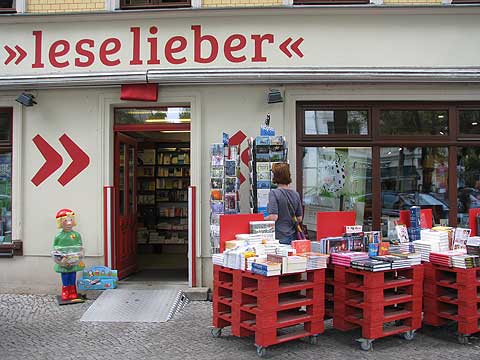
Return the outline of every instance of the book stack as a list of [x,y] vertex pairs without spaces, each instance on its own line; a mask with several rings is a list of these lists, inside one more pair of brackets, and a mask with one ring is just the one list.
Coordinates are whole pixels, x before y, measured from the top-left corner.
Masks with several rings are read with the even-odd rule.
[[272,262],[260,263],[255,262],[251,264],[251,269],[252,273],[253,273],[265,276],[272,276],[281,275],[281,264]]
[[390,254],[401,258],[403,259],[407,259],[410,265],[410,266],[419,265],[421,264],[421,255],[418,251],[418,253],[412,252],[390,252]]
[[410,209],[410,227],[408,230],[409,235],[409,239],[412,241],[420,240],[421,238],[421,210],[419,206],[412,206]]
[[372,257],[372,259],[379,260],[385,262],[390,263],[392,269],[409,268],[411,265],[410,261],[411,260],[400,257],[393,255],[381,255],[383,256],[378,256]]
[[283,274],[300,272],[305,272],[307,267],[307,258],[305,257],[299,256],[293,255],[295,256],[289,256],[283,257],[282,268],[282,272]]
[[468,269],[478,267],[480,267],[480,257],[477,255],[461,254],[463,255],[454,255],[451,257],[452,261],[452,266],[457,268]]
[[473,236],[475,237],[470,237],[467,241],[466,246],[467,250],[467,254],[474,255],[480,255],[480,237],[478,236]]
[[224,264],[224,255],[221,253],[217,254],[212,254],[212,262],[214,265],[218,265],[223,266]]
[[414,241],[415,250],[421,253],[421,257],[422,261],[430,262],[429,257],[430,252],[443,252],[449,250],[449,244],[448,233],[443,231],[437,231],[426,229],[421,231],[421,240]]
[[435,226],[437,227],[432,227],[432,231],[440,232],[446,235],[446,236],[448,240],[448,248],[445,250],[449,250],[453,249],[454,235],[454,228],[446,226]]
[[312,246],[312,251],[319,252],[326,254],[330,254],[334,253],[343,252],[348,250],[348,243],[346,239],[342,237],[328,237],[320,240],[318,245]]
[[459,255],[458,251],[447,251],[445,252],[431,252],[429,256],[429,260],[431,263],[439,265],[448,267],[452,267],[452,258],[451,260],[452,255]]
[[275,222],[273,221],[250,221],[249,224],[250,229],[250,233],[256,235],[261,238],[262,241],[271,240],[275,240]]
[[352,260],[351,265],[352,268],[362,270],[370,271],[375,272],[379,271],[390,270],[391,269],[391,265],[390,263],[379,260],[371,259],[364,259],[360,260]]
[[267,256],[265,255],[258,256],[258,255],[254,257],[250,257],[246,259],[247,261],[246,269],[249,271],[252,271],[252,264],[255,263],[266,263],[267,261]]
[[322,269],[327,267],[328,262],[329,258],[329,255],[311,252],[308,252],[300,254],[300,256],[306,257],[307,261],[306,268],[308,270]]
[[351,263],[351,261],[355,260],[368,259],[368,254],[363,252],[343,252],[341,253],[333,253],[330,255],[332,264],[346,266],[344,267],[349,267]]

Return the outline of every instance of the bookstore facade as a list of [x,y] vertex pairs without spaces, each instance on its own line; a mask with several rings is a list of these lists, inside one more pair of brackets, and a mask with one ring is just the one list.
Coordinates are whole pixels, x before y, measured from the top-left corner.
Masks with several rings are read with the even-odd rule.
[[[55,213],[62,208],[74,209],[85,246],[87,265],[108,264],[118,268],[124,277],[139,269],[161,277],[169,274],[200,287],[212,285],[210,228],[211,144],[223,142],[223,132],[240,148],[240,212],[249,213],[249,170],[243,154],[248,148],[248,138],[257,136],[268,113],[277,135],[285,136],[294,185],[303,197],[306,225],[314,230],[316,211],[335,210],[355,210],[358,223],[389,236],[399,212],[413,205],[432,208],[436,223],[466,224],[469,207],[480,207],[479,140],[480,134],[480,68],[476,68],[480,51],[474,44],[477,16],[462,9],[355,9],[339,9],[260,9],[156,12],[135,14],[135,22],[109,14],[78,16],[66,32],[58,31],[63,25],[60,16],[27,17],[20,23],[0,19],[0,30],[10,32],[9,47],[20,46],[28,55],[2,65],[0,72],[0,243],[4,255],[11,246],[15,256],[0,258],[0,282],[6,290],[39,291],[57,288],[58,277],[53,273],[50,251],[55,233]],[[158,99],[126,98],[121,85],[140,84],[158,84]],[[280,91],[281,102],[266,101],[272,89]],[[438,21],[448,17],[451,28]],[[25,97],[22,103],[14,100],[23,92]],[[83,20],[90,22],[87,32]]]

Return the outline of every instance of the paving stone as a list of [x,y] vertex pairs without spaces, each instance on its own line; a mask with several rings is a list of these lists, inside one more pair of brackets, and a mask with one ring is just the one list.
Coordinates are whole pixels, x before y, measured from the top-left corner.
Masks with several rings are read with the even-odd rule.
[[[168,323],[103,323],[80,322],[80,318],[93,302],[89,300],[82,304],[58,306],[53,296],[16,295],[2,295],[0,297],[0,360],[35,359],[87,360],[108,359],[143,360],[152,359],[166,359],[170,360],[183,359],[213,360],[220,359],[257,359],[253,338],[240,338],[232,337],[228,328],[224,329],[220,338],[213,338],[210,334],[212,310],[211,302],[191,302]],[[408,342],[397,336],[376,340],[373,345],[374,352],[362,352],[355,341],[360,335],[358,331],[343,333],[333,329],[330,321],[326,323],[326,332],[319,337],[318,345],[311,345],[299,340],[274,346],[268,349],[267,359],[316,359],[343,360],[347,359],[362,360],[410,360],[414,359],[429,360],[480,360],[480,338],[473,337],[470,344],[465,346],[457,343],[453,327],[435,328],[427,327],[420,331],[413,341]]]

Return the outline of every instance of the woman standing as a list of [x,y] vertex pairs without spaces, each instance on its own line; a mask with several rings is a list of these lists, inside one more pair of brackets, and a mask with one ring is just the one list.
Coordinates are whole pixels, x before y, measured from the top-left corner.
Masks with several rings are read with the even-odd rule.
[[294,190],[290,188],[291,180],[291,175],[288,163],[277,163],[272,166],[273,177],[272,182],[277,184],[277,189],[272,189],[269,194],[269,199],[267,209],[268,215],[265,220],[275,221],[275,228],[276,238],[283,244],[290,244],[292,240],[297,240],[297,230],[293,217],[296,216],[298,222],[302,222],[302,206],[299,194]]

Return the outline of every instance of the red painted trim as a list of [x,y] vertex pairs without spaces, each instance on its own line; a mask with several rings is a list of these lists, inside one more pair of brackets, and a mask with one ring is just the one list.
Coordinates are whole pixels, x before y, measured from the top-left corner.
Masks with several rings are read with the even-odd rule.
[[189,123],[164,123],[160,124],[132,124],[114,125],[114,131],[139,131],[143,132],[152,131],[189,131],[191,127]]
[[191,243],[192,248],[191,249],[191,255],[192,277],[191,281],[192,283],[192,287],[196,287],[197,282],[196,281],[197,276],[196,271],[196,186],[190,186],[191,190],[192,198],[191,209],[192,207],[192,216],[190,225],[192,230],[191,231],[192,236]]

